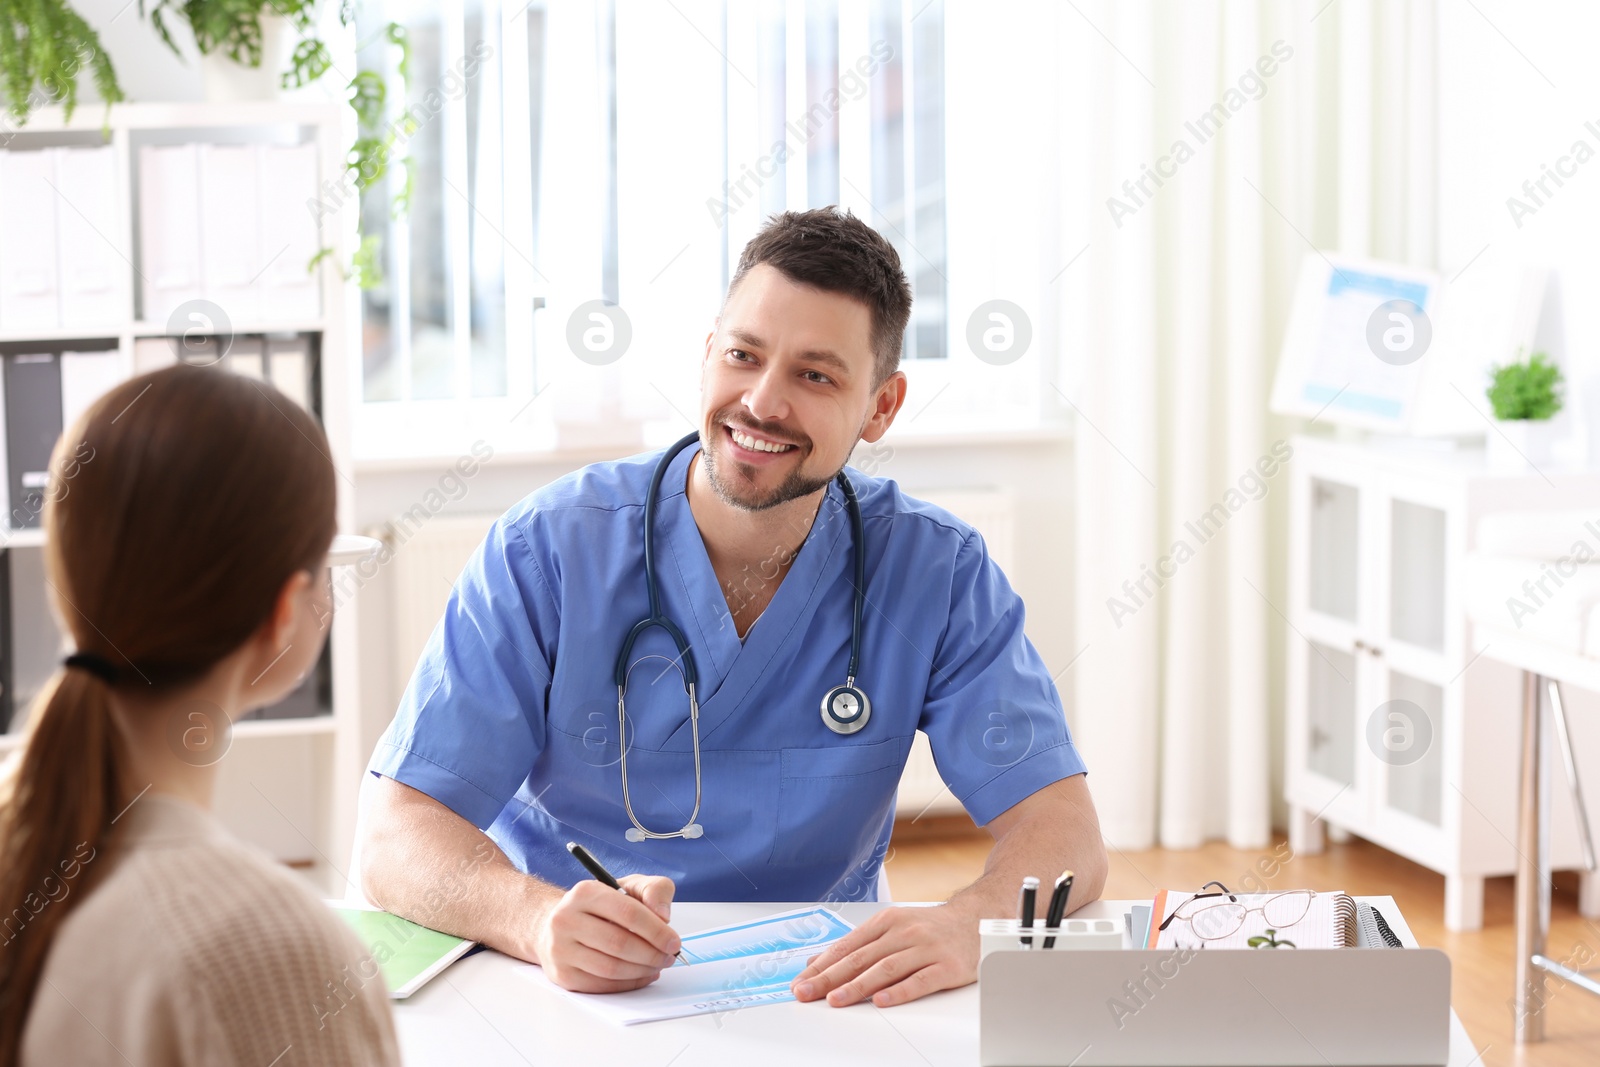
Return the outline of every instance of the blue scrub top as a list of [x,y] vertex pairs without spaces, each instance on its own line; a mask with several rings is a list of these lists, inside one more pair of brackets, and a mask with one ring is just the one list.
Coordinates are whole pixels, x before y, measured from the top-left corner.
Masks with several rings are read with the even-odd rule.
[[[613,872],[669,875],[679,900],[872,900],[890,835],[896,788],[916,730],[927,733],[941,777],[980,826],[1050,783],[1084,772],[1050,674],[1024,632],[1024,607],[972,527],[941,509],[905,496],[893,481],[849,471],[864,516],[867,586],[859,685],[872,701],[871,721],[853,736],[836,735],[820,719],[821,697],[845,680],[851,634],[853,552],[848,510],[837,484],[831,484],[812,528],[768,607],[740,642],[684,492],[693,445],[675,457],[663,482],[657,513],[657,566],[664,611],[684,630],[699,674],[703,838],[630,843],[623,801],[614,664],[623,639],[648,610],[641,537],[644,499],[660,452],[586,467],[531,494],[496,522],[458,581],[368,770],[429,794],[489,834],[519,868],[565,888],[587,876],[563,847],[577,840]],[[694,808],[694,772],[688,703],[669,636],[653,627],[636,643],[627,692],[628,781],[634,810],[649,830],[676,831]],[[775,559],[736,579],[753,589],[776,573]]]

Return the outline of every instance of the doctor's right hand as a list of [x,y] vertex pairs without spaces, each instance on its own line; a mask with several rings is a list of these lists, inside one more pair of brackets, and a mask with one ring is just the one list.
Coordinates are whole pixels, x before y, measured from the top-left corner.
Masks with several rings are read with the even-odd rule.
[[620,892],[590,878],[577,883],[545,914],[535,935],[536,958],[552,981],[569,991],[594,993],[628,991],[653,983],[663,969],[672,965],[681,940],[668,924],[675,883],[660,876],[629,875],[618,879],[626,892]]

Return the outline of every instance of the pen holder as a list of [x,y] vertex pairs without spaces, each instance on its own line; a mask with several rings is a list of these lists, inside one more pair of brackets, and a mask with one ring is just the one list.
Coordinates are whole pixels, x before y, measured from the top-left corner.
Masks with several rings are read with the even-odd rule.
[[1051,950],[1120,949],[1125,948],[1126,934],[1123,924],[1111,919],[1067,919],[1057,928],[1048,928],[1044,919],[1035,919],[1032,929],[1032,945],[1022,945],[1021,936],[1024,928],[1019,919],[980,919],[980,959],[994,951],[1042,949],[1044,937],[1053,936],[1055,940]]

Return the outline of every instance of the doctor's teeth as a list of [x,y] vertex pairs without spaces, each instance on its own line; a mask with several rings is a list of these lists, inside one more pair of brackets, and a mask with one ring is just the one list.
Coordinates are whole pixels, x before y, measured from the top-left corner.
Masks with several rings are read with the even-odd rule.
[[793,448],[793,445],[771,443],[752,437],[730,428],[734,441],[745,449],[778,453],[787,451]]

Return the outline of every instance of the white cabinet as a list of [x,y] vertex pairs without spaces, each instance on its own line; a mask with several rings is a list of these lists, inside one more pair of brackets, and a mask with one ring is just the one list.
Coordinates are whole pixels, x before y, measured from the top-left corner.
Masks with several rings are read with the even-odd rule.
[[[1325,824],[1356,834],[1446,876],[1446,925],[1453,930],[1481,927],[1484,877],[1514,873],[1517,701],[1514,673],[1477,658],[1461,597],[1462,564],[1478,517],[1497,510],[1557,510],[1600,501],[1600,477],[1589,475],[1491,477],[1484,471],[1481,451],[1433,448],[1421,443],[1384,445],[1297,438],[1291,476],[1285,775],[1291,846],[1296,854],[1321,851]],[[1553,818],[1555,868],[1577,868],[1581,862],[1568,807]],[[1600,767],[1600,736],[1591,739],[1587,764]]]

